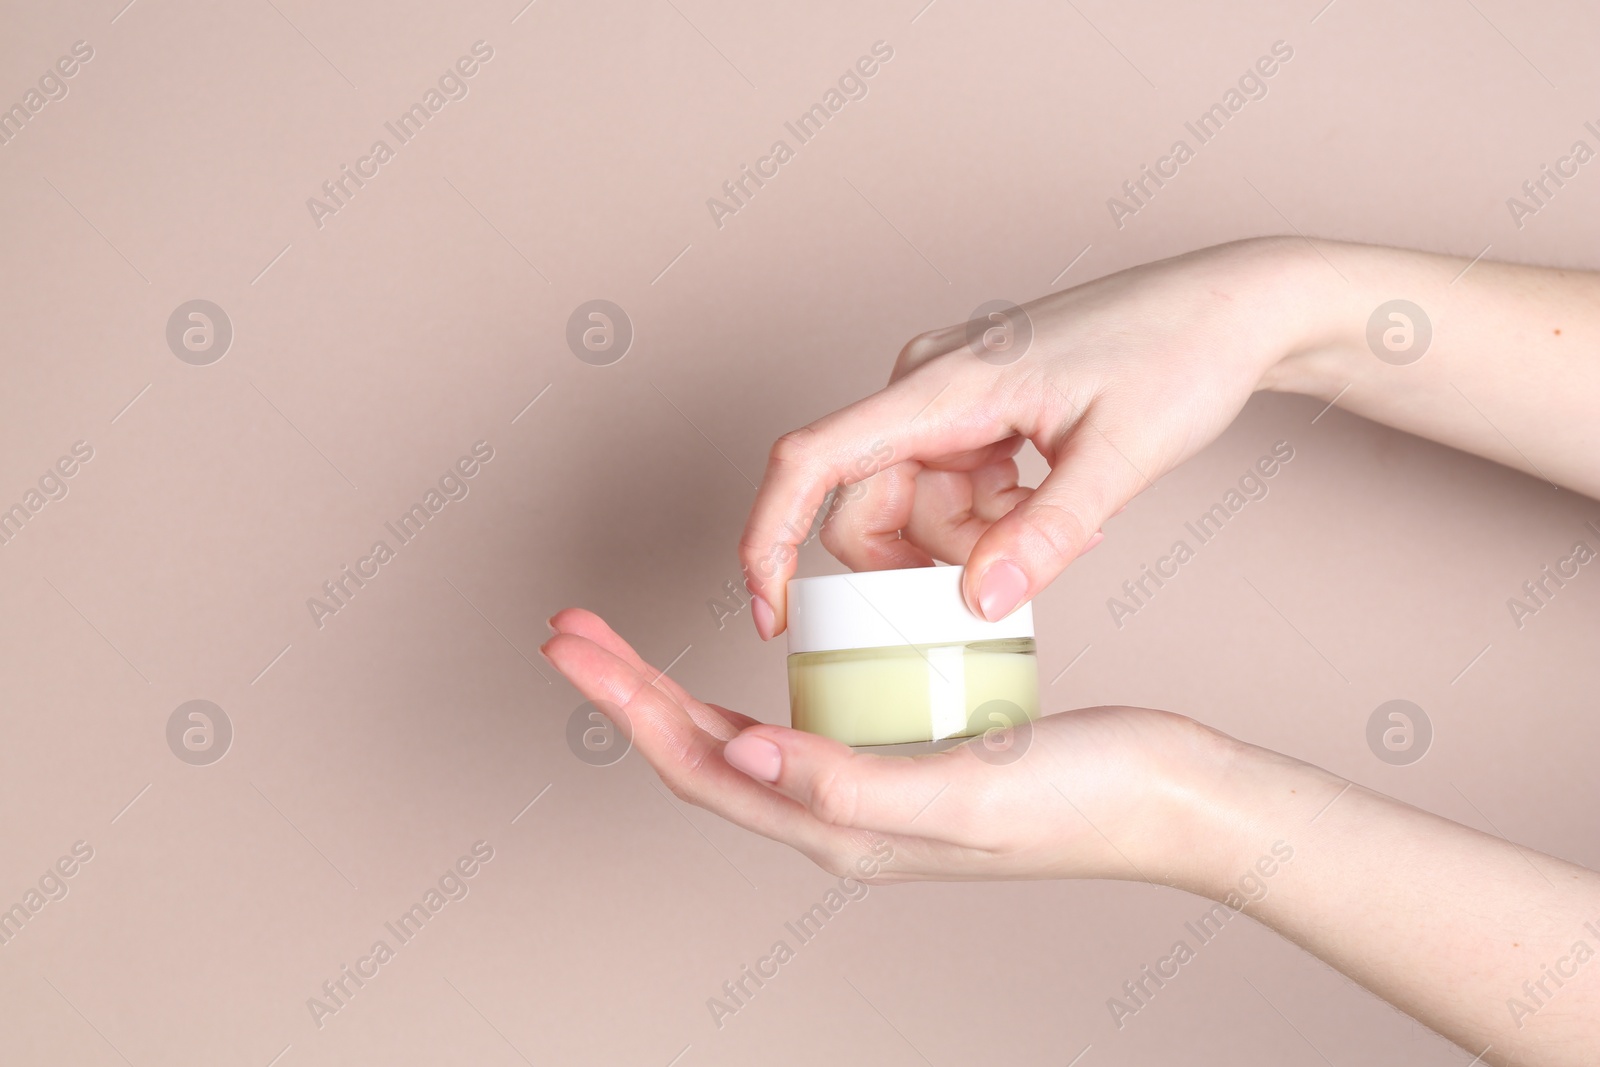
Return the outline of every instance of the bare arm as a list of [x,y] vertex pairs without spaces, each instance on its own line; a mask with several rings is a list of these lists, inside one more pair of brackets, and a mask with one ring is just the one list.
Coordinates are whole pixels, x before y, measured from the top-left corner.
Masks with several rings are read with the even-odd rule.
[[[1314,766],[1232,739],[1180,715],[1129,707],[1089,708],[1047,716],[1028,726],[925,757],[882,757],[701,702],[647,664],[596,616],[572,608],[551,619],[556,633],[542,650],[587,698],[630,725],[633,743],[676,795],[805,853],[830,872],[877,884],[919,880],[1102,878],[1145,881],[1184,889],[1256,918],[1488,1063],[1576,1067],[1600,1063],[1600,875],[1380,796]],[[1000,763],[984,754],[992,742],[1018,757]]]
[[[768,639],[786,627],[785,581],[794,574],[794,553],[828,491],[837,484],[860,486],[822,531],[826,547],[854,570],[965,562],[964,596],[974,612],[995,619],[1036,594],[1095,541],[1101,525],[1140,490],[1215,439],[1257,389],[1313,394],[1381,422],[1487,457],[1583,493],[1600,497],[1600,275],[1468,260],[1369,246],[1266,237],[1219,246],[1127,270],[1025,304],[1025,351],[987,351],[985,325],[957,324],[920,335],[905,345],[885,389],[785,436],[776,443],[740,545],[757,628]],[[1038,487],[1019,486],[1014,453],[1026,439],[1052,467]]]
[[[1282,246],[1287,268],[1305,280],[1286,356],[1268,368],[1261,383],[1264,388],[1321,396],[1370,419],[1485,457],[1590,496],[1600,497],[1600,274],[1480,261],[1461,274],[1469,261],[1417,252],[1357,245],[1321,244],[1323,259],[1303,244]],[[1376,309],[1400,298],[1421,308],[1423,319],[1403,308],[1386,315]],[[1378,325],[1369,340],[1368,327],[1376,312]]]
[[1213,840],[1233,839],[1237,853],[1214,871],[1221,879],[1205,892],[1220,899],[1274,840],[1291,843],[1294,856],[1265,882],[1270,891],[1245,911],[1386,1000],[1492,1064],[1581,1065],[1600,1061],[1600,875],[1344,782],[1316,768],[1255,749],[1246,754],[1223,803],[1206,809],[1221,821]]
[[[1313,394],[1375,420],[1497,461],[1591,496],[1600,496],[1600,276],[1337,243],[1271,238],[1217,247],[1118,273],[1026,305],[1031,345],[1021,354],[981,350],[964,324],[914,337],[898,357],[888,388],[779,440],[741,543],[760,633],[768,639],[783,630],[794,548],[833,485],[862,484],[823,532],[828,549],[854,569],[966,562],[968,606],[993,619],[1034,595],[1098,539],[1099,526],[1140,489],[1212,441],[1257,389]],[[672,727],[673,744],[651,746],[635,715],[642,750],[681,795],[843,870],[871,836],[891,840],[895,859],[876,878],[1133,877],[1188,889],[1249,913],[1490,1063],[1600,1063],[1600,875],[1385,798],[1309,765],[1226,738],[1180,717],[1131,707],[1086,709],[1039,720],[1024,759],[1000,768],[973,756],[971,745],[919,760],[867,756],[822,739],[741,718],[708,719],[698,746],[682,742],[698,704],[678,691],[665,706],[603,623],[574,614],[546,652],[581,689]],[[1038,447],[1052,471],[1037,489],[1018,485],[1014,453],[1025,439]]]

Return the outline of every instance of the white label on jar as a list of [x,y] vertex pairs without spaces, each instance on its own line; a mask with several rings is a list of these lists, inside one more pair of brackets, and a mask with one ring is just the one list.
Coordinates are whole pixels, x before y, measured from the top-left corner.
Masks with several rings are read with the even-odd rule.
[[967,725],[965,667],[965,645],[944,645],[927,649],[926,656],[928,663],[930,728],[932,740],[937,740],[964,733]]

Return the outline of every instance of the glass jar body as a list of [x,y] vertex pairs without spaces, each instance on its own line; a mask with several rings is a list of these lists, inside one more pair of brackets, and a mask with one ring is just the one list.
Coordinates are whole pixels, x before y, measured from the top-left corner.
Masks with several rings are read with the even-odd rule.
[[990,729],[1037,718],[1040,712],[1035,639],[1022,637],[943,644],[924,644],[795,653],[787,657],[792,727],[856,746],[884,745],[977,736]]

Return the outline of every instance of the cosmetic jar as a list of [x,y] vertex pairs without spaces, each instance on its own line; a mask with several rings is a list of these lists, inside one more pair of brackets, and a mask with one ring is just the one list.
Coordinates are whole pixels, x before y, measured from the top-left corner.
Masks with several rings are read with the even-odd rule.
[[796,579],[788,582],[788,671],[792,727],[856,746],[874,746],[974,736],[1039,717],[1036,654],[1031,603],[992,623],[969,611],[961,595],[964,566],[935,566]]

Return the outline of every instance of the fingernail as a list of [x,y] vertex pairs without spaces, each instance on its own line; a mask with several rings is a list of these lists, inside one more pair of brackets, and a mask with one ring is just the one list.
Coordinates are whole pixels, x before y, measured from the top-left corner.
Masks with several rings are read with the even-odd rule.
[[561,632],[554,626],[554,615],[546,620],[547,629],[548,627],[553,634]]
[[781,766],[781,753],[776,745],[763,737],[747,734],[741,734],[726,743],[724,753],[726,762],[741,772],[763,781],[772,782],[778,778]]
[[764,640],[770,640],[773,635],[775,626],[775,614],[769,603],[759,595],[753,595],[751,602],[752,617],[759,636]]
[[1088,540],[1082,550],[1080,551],[1079,556],[1086,554],[1104,540],[1105,536],[1103,531],[1096,531]]
[[1015,564],[1008,561],[999,561],[989,567],[981,580],[979,591],[979,606],[985,619],[992,622],[1006,617],[1020,605],[1027,591],[1028,581],[1026,574]]

